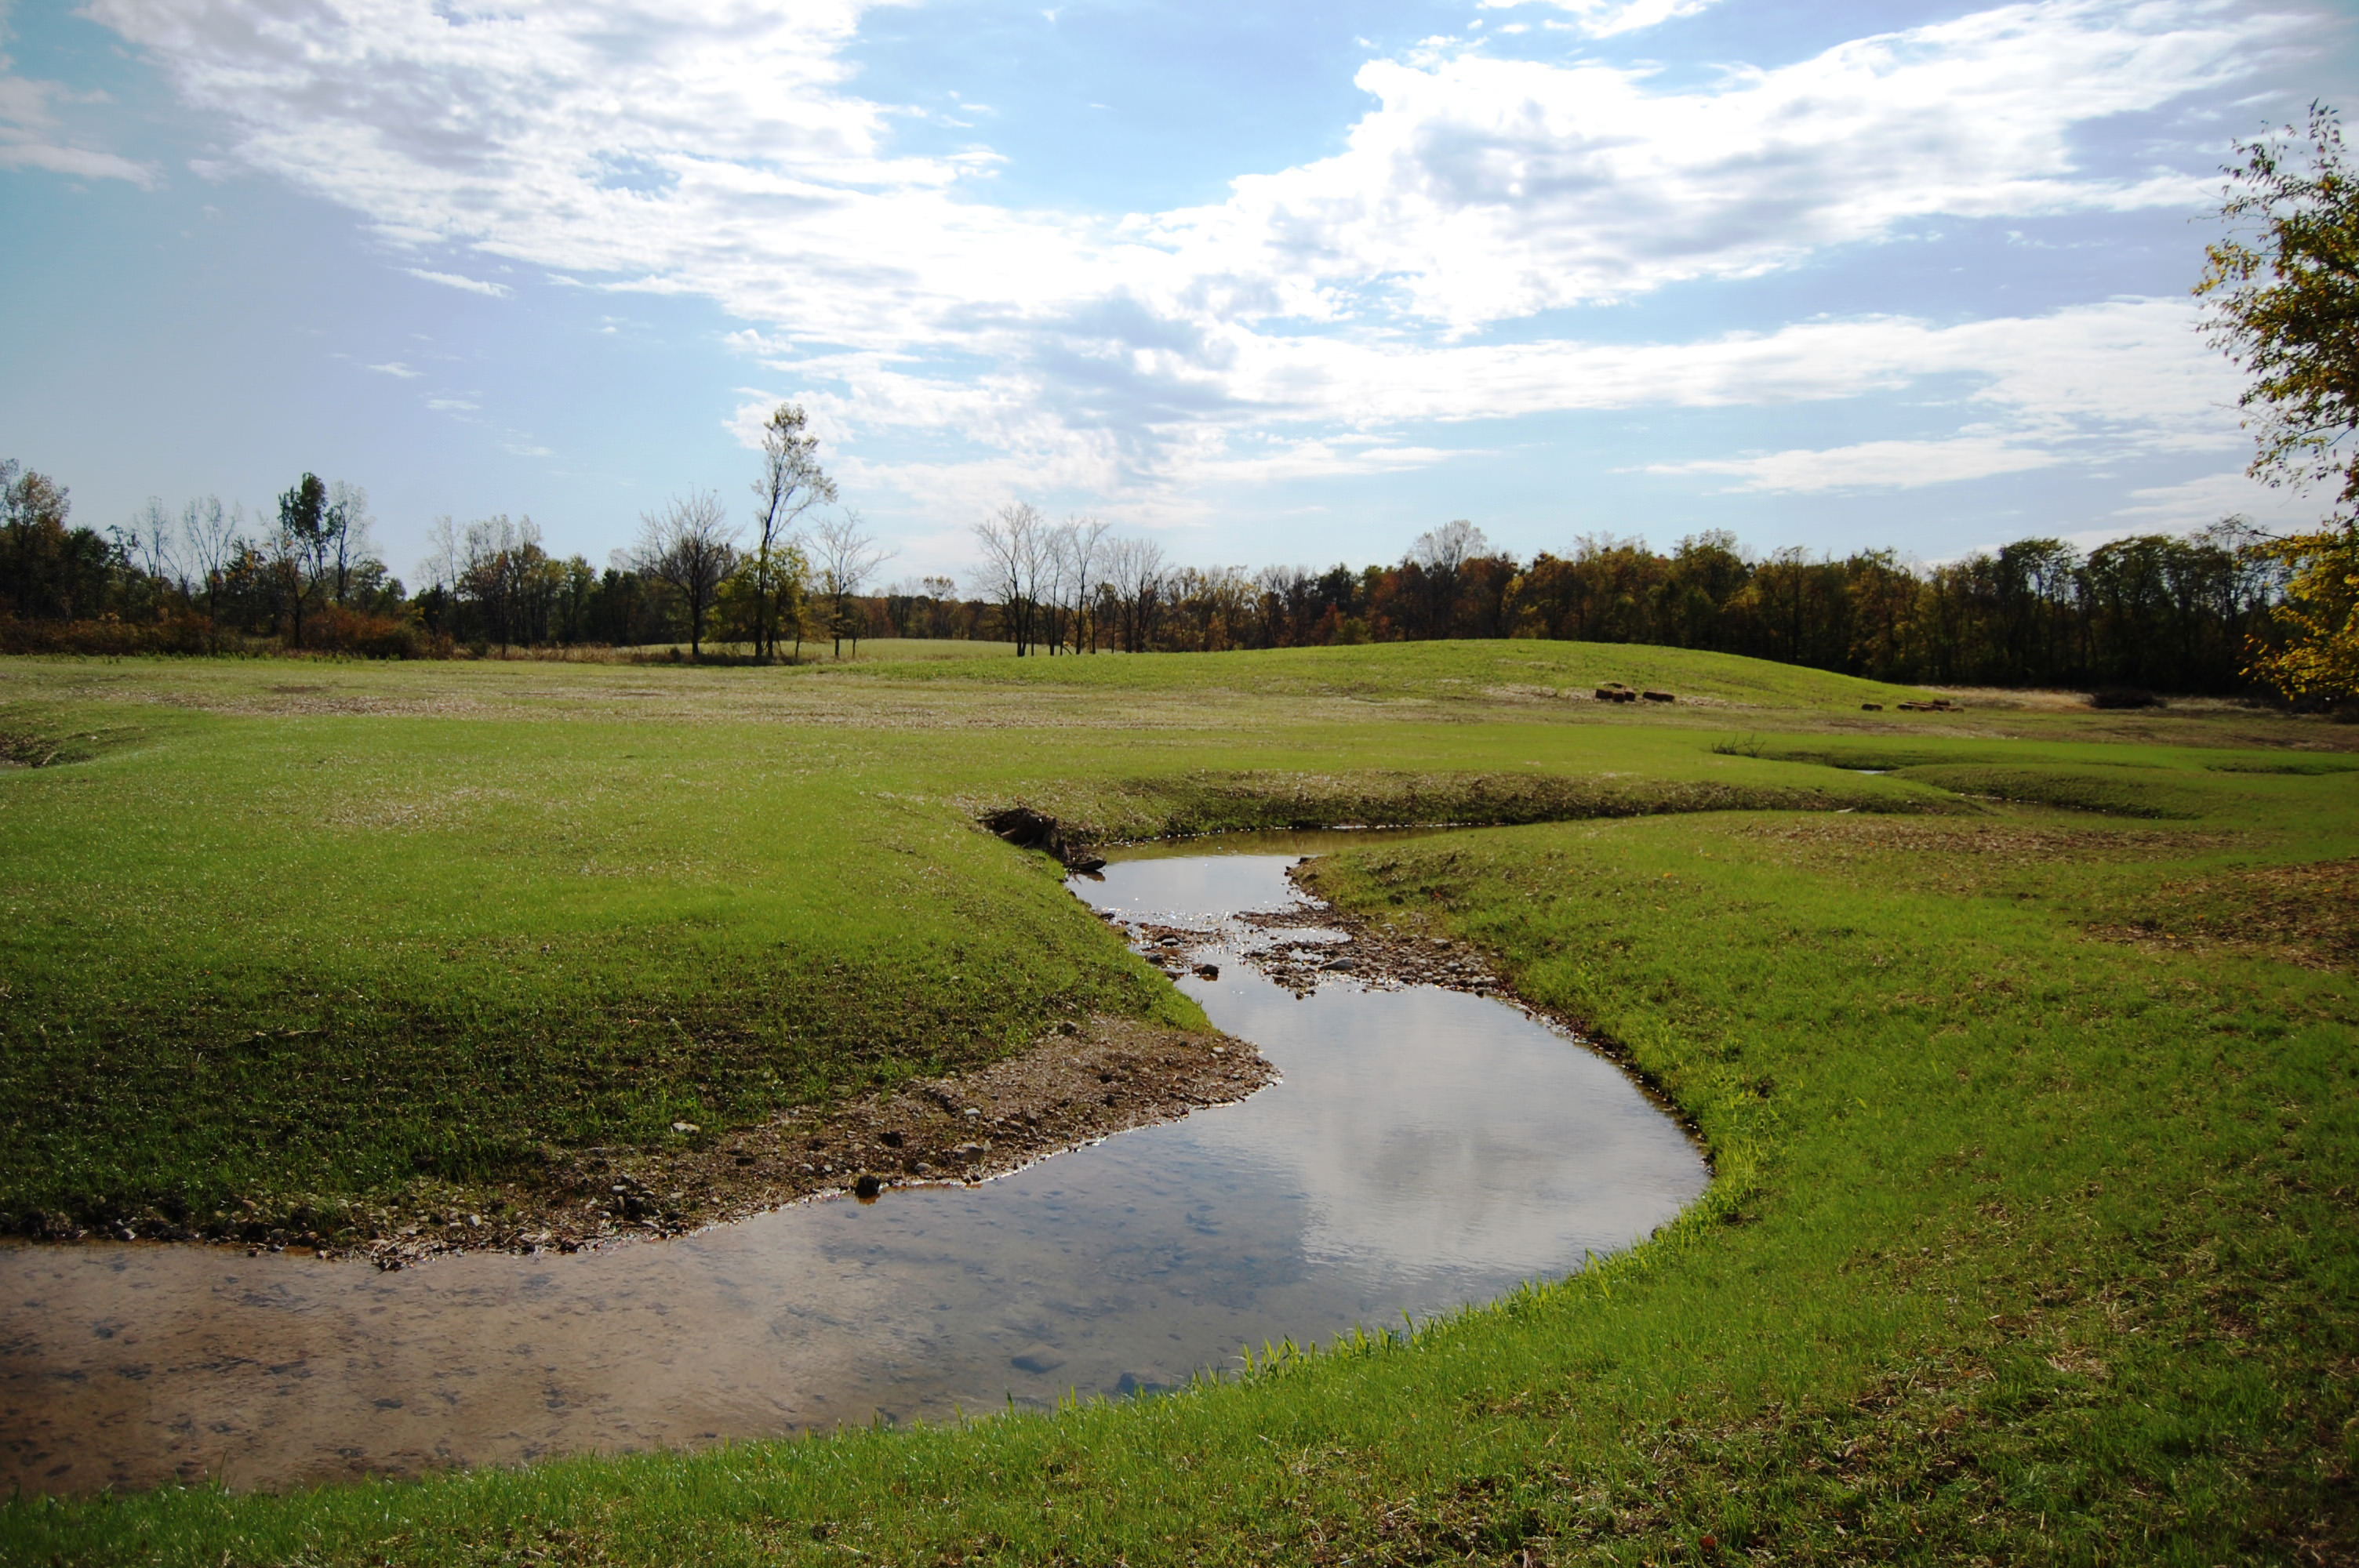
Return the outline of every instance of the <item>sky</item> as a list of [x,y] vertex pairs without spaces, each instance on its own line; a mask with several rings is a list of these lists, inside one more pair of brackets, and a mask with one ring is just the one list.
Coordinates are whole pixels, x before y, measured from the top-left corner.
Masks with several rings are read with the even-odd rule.
[[530,515],[551,549],[603,562],[673,495],[708,488],[748,515],[757,427],[779,401],[804,406],[848,505],[894,550],[888,578],[965,570],[975,521],[1012,500],[1108,521],[1195,565],[1354,565],[1398,558],[1420,531],[1463,517],[1516,554],[1724,528],[1755,551],[1886,549],[1933,561],[2021,537],[2188,530],[2236,512],[2277,526],[2315,518],[2325,501],[2252,483],[2236,368],[2201,336],[2195,283],[2233,142],[2359,94],[2359,38],[2348,4],[2060,0],[1998,5],[1904,0],[1373,0],[1367,5],[625,0],[0,0],[0,451],[71,486],[76,521],[102,526],[206,493],[263,512],[306,470],[366,489],[385,558],[412,575],[435,516]]

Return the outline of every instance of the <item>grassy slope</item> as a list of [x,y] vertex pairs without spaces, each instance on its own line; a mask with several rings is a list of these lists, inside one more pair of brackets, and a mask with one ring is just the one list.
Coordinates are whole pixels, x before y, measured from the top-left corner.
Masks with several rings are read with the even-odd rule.
[[[2263,899],[2277,866],[2359,854],[2359,779],[2343,772],[2267,773],[2285,753],[2089,743],[2066,721],[1945,721],[1909,737],[1909,756],[1863,757],[1887,736],[1837,733],[1809,711],[1757,715],[1761,756],[1714,755],[1728,729],[1428,713],[1293,724],[1282,714],[1230,712],[1235,735],[1205,735],[1215,715],[1168,705],[1154,735],[991,729],[995,690],[968,688],[906,750],[867,732],[842,810],[872,811],[880,788],[945,833],[963,793],[1034,789],[1048,770],[1074,802],[1126,800],[1123,782],[1210,765],[1353,778],[1358,767],[1619,772],[1792,790],[1821,783],[1887,806],[1936,793],[1774,752],[1981,772],[1958,782],[2077,793],[2093,775],[2128,794],[2077,807],[1990,804],[1963,816],[1749,814],[1528,826],[1371,848],[1328,871],[1328,890],[1357,905],[1452,929],[1494,949],[1524,992],[1620,1038],[1705,1129],[1722,1179],[1676,1230],[1614,1264],[1421,1332],[1161,1400],[940,1430],[590,1462],[272,1499],[181,1494],[0,1510],[0,1554],[11,1561],[1181,1561],[1695,1560],[1701,1539],[1810,1561],[2343,1561],[2359,1550],[2354,1432],[2354,999],[2348,971],[2316,968],[2324,936],[2271,929],[2269,947],[2185,938],[2168,925],[2199,880],[2210,930],[2234,935],[2237,889]],[[27,783],[62,789],[63,771],[9,778],[0,821],[17,867]],[[2249,723],[2150,724],[2147,734],[2198,742],[2250,739]],[[2105,816],[2145,790],[2169,803],[2170,817]],[[2091,940],[2089,928],[2148,933],[2140,943]],[[256,718],[273,734],[318,720]]]
[[[677,1120],[711,1130],[905,1076],[990,1059],[1068,1011],[1103,1010],[1189,1023],[1199,1015],[1058,888],[1051,867],[974,829],[976,812],[1023,796],[1119,835],[1297,820],[1516,818],[1753,802],[1922,804],[1932,792],[1839,777],[1773,785],[1776,765],[1712,755],[1694,733],[1631,722],[1567,726],[1553,709],[1433,697],[1462,659],[1374,652],[1296,661],[1388,702],[1177,689],[1227,670],[1221,659],[1056,661],[1131,677],[1136,690],[1046,688],[1014,660],[988,661],[986,679],[901,681],[860,671],[641,669],[590,665],[385,666],[16,661],[0,671],[0,730],[64,752],[65,764],[0,774],[0,974],[13,1002],[0,1021],[0,1227],[114,1226],[336,1238],[364,1208],[411,1189],[529,1177],[550,1147],[663,1142]],[[1787,695],[1847,699],[1849,684],[1819,675],[1787,682]]]

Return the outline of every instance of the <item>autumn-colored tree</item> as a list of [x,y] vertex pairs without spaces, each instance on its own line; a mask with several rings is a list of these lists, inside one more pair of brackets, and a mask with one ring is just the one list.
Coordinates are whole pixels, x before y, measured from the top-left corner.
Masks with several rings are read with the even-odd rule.
[[2267,550],[2289,571],[2288,595],[2277,616],[2287,636],[2281,646],[2255,642],[2248,672],[2290,695],[2359,696],[2359,443],[2351,438],[2359,427],[2359,178],[2348,165],[2338,114],[2322,104],[2312,104],[2305,139],[2291,128],[2236,147],[2244,162],[2229,168],[2221,216],[2240,230],[2207,248],[2207,268],[2194,293],[2210,300],[2209,333],[2254,379],[2240,401],[2256,432],[2257,450],[2248,471],[2271,485],[2301,488],[2321,481],[2340,481],[2332,511],[2319,528],[2277,541]]

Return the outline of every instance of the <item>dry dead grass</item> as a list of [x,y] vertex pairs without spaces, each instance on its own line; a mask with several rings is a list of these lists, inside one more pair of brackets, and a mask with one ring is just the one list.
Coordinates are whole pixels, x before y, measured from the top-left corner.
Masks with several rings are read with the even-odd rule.
[[2195,945],[2233,947],[2320,970],[2359,969],[2359,860],[2230,871],[2168,882],[2129,920],[2093,924],[2085,928],[2092,936],[2166,950],[2179,950]]
[[1817,817],[1755,822],[1739,828],[1739,837],[1793,848],[1812,857],[1845,860],[1871,855],[1969,856],[1984,862],[2015,866],[2133,859],[2180,858],[2215,850],[2246,841],[2246,836],[2233,831],[2056,827],[1926,816],[1904,817],[1837,813]]

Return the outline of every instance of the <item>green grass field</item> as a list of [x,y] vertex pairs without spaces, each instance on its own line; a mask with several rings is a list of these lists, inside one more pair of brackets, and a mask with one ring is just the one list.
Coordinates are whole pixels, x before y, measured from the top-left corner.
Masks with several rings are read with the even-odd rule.
[[[1483,945],[1524,995],[1616,1039],[1704,1131],[1718,1179],[1681,1224],[1615,1262],[1420,1330],[1276,1362],[1175,1395],[1032,1416],[257,1498],[194,1491],[0,1506],[0,1559],[13,1563],[745,1562],[2350,1562],[2359,1553],[2354,960],[2359,960],[2359,730],[2249,712],[1859,711],[1908,694],[1811,672],[1657,649],[1496,643],[1216,655],[756,668],[12,661],[0,665],[0,735],[46,766],[0,772],[0,1210],[20,1230],[66,1217],[313,1226],[424,1183],[462,1186],[585,1141],[660,1141],[674,1119],[725,1123],[1007,1051],[1075,1008],[1190,1021],[1190,1010],[1058,888],[1053,868],[975,829],[979,811],[1024,800],[1108,838],[1316,822],[1504,822],[1339,856],[1318,872],[1332,897]],[[1679,692],[1669,709],[1567,700],[1605,678]]]

